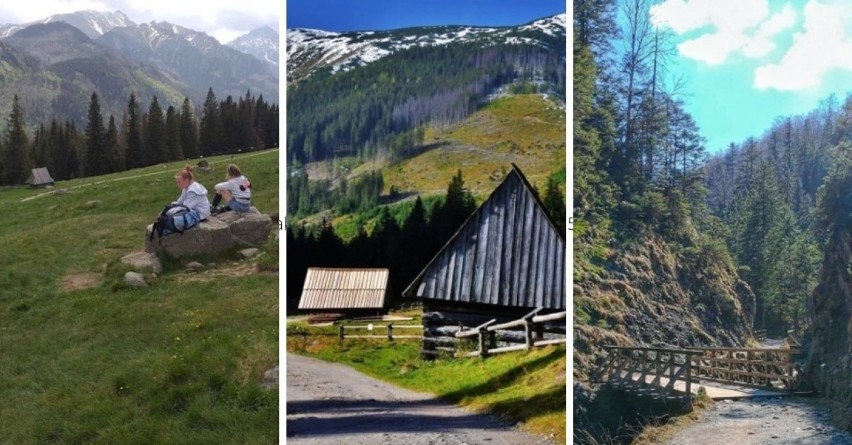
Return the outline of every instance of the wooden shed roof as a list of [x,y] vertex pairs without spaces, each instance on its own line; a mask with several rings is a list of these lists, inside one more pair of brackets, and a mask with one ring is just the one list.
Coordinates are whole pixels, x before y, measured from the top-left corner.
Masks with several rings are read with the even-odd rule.
[[532,187],[517,167],[513,164],[513,169],[491,195],[469,218],[402,294],[406,297],[515,307],[564,309],[566,304],[565,273],[566,242],[545,212],[542,204],[532,191]]
[[30,185],[38,185],[53,184],[54,182],[53,178],[50,175],[46,167],[40,167],[31,169],[31,173],[26,183]]
[[389,275],[389,269],[347,269],[325,268],[308,268],[298,309],[379,309],[384,308],[387,302]]

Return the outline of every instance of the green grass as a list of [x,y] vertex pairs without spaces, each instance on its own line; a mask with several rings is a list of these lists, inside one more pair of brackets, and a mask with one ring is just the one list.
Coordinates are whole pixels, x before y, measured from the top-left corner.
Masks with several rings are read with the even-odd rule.
[[[510,423],[520,423],[529,432],[553,437],[556,443],[565,443],[566,387],[566,347],[546,347],[527,352],[499,354],[483,360],[478,358],[458,359],[450,358],[432,361],[422,360],[419,356],[420,345],[418,340],[401,340],[390,343],[385,340],[361,339],[347,339],[341,342],[337,340],[337,326],[320,328],[307,326],[300,322],[290,322],[287,329],[287,347],[288,351],[346,364],[368,375],[414,390],[432,393],[445,400],[495,415]],[[397,324],[420,324],[418,320],[394,323]]]
[[374,159],[362,162],[350,157],[311,163],[305,166],[312,180],[327,179],[332,171],[336,175],[348,174],[350,182],[355,176],[378,170],[382,171],[385,186],[384,193],[389,193],[391,185],[402,193],[413,192],[424,196],[443,195],[452,177],[461,169],[464,175],[466,187],[482,200],[492,192],[511,168],[511,163],[517,164],[533,184],[543,191],[549,176],[562,177],[564,182],[566,155],[566,123],[564,111],[535,93],[502,97],[493,101],[459,123],[443,128],[427,128],[423,144],[433,147],[411,158],[392,164],[386,160]]
[[461,168],[468,188],[483,198],[493,191],[511,167],[511,163],[517,164],[531,182],[543,190],[547,179],[553,172],[564,168],[566,156],[565,134],[566,126],[564,111],[537,95],[515,95],[497,99],[458,124],[442,129],[429,128],[425,136],[425,144],[435,144],[437,147],[412,158],[385,168],[384,174],[386,190],[392,185],[401,191],[417,191],[424,195],[443,193],[452,176]]
[[[60,182],[56,189],[68,188],[68,194],[44,195],[45,190],[15,189],[0,191],[0,228],[0,343],[0,443],[30,444],[43,443],[273,443],[278,433],[278,393],[260,387],[263,372],[277,363],[277,300],[278,276],[270,264],[278,258],[278,249],[269,242],[258,260],[260,271],[234,277],[227,270],[244,264],[227,258],[208,274],[186,274],[173,263],[148,289],[132,289],[116,284],[127,267],[119,264],[121,256],[142,248],[145,227],[165,204],[179,195],[172,178],[182,162],[110,175]],[[234,160],[253,182],[254,204],[265,213],[278,213],[278,152],[270,151]],[[229,157],[211,158],[213,172],[198,177],[208,189],[222,180]],[[66,287],[69,278],[91,276],[91,286],[76,290]],[[25,202],[21,199],[43,195]]]

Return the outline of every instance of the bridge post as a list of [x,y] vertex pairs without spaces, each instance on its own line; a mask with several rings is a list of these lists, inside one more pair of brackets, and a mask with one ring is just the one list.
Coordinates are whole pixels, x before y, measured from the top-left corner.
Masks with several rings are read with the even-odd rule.
[[688,353],[685,356],[685,381],[686,393],[687,397],[691,397],[691,370],[692,354]]

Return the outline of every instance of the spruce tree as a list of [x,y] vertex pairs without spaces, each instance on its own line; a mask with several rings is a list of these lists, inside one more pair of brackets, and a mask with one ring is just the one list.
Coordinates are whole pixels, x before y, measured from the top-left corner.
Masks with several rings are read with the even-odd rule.
[[179,118],[173,106],[169,106],[166,115],[166,125],[165,129],[166,135],[166,145],[169,160],[184,160],[184,153],[180,141],[180,123]]
[[29,141],[24,129],[23,113],[20,106],[18,96],[14,94],[12,106],[12,109],[8,118],[3,145],[4,149],[2,179],[3,184],[8,185],[15,185],[24,183],[27,179],[30,173],[32,166],[32,161],[29,152]]
[[211,87],[209,88],[203,107],[199,131],[199,139],[200,151],[202,155],[208,156],[215,153],[219,153],[223,151],[223,132],[219,107]]
[[147,119],[147,129],[145,141],[145,152],[150,165],[168,161],[169,157],[168,148],[166,144],[166,133],[163,112],[156,95],[154,95],[150,104]]
[[110,115],[107,132],[105,138],[105,150],[108,162],[108,172],[124,171],[124,158],[119,141],[117,128],[115,122],[114,116]]
[[548,215],[564,239],[566,236],[565,224],[566,216],[566,208],[565,199],[559,187],[559,181],[551,177],[547,183],[544,196],[542,200]]
[[103,174],[109,172],[109,162],[106,150],[103,119],[97,94],[93,92],[91,98],[88,115],[88,123],[85,131],[86,141],[86,159],[85,174],[88,176],[94,176]]
[[184,156],[189,159],[197,158],[200,154],[198,147],[198,132],[191,105],[188,97],[185,97],[180,114],[180,144],[183,150]]
[[128,102],[127,110],[128,118],[128,128],[125,130],[127,135],[126,146],[127,146],[126,159],[126,164],[127,168],[137,168],[146,165],[141,134],[141,123],[139,106],[136,100],[135,92],[131,92],[130,98]]

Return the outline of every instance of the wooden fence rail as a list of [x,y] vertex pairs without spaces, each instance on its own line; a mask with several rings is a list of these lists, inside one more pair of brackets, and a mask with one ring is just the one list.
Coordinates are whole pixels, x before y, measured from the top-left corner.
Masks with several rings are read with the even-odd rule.
[[[541,339],[536,340],[533,335],[540,331],[540,327],[546,322],[566,318],[567,311],[541,316],[536,315],[542,308],[534,310],[523,317],[519,319],[495,325],[496,320],[492,319],[472,329],[456,332],[454,338],[478,337],[478,350],[460,354],[463,357],[486,357],[490,355],[507,352],[523,350],[529,350],[530,348],[563,343],[567,342],[567,338],[545,340]],[[504,330],[524,327],[524,344],[494,348],[490,348],[497,330]]]
[[[393,325],[393,322],[386,325],[378,325],[369,324],[365,326],[341,325],[338,328],[338,336],[339,340],[343,340],[346,338],[385,338],[389,341],[393,341],[395,339],[401,339],[422,338],[422,335],[394,335],[394,329],[423,329],[423,325]],[[346,334],[345,330],[358,330],[363,329],[369,332],[380,329],[386,329],[386,335],[375,335],[371,334],[363,335],[358,335]]]
[[765,389],[769,388],[795,390],[799,371],[792,358],[800,351],[793,349],[699,348],[676,349],[637,347],[623,347],[603,345],[608,354],[592,374],[592,382],[607,384],[623,390],[667,396],[688,396],[694,384],[704,381],[718,382]]
[[593,382],[605,382],[620,389],[642,393],[650,393],[657,396],[676,397],[691,397],[692,384],[694,379],[691,370],[694,356],[700,355],[700,351],[659,348],[603,346],[608,353],[607,357],[603,363],[595,372],[593,376]]
[[689,348],[702,353],[694,357],[695,363],[692,370],[695,377],[700,379],[725,383],[735,383],[739,385],[761,388],[782,388],[788,390],[793,390],[799,373],[793,357],[799,353],[799,349],[763,348],[752,349],[742,348]]

